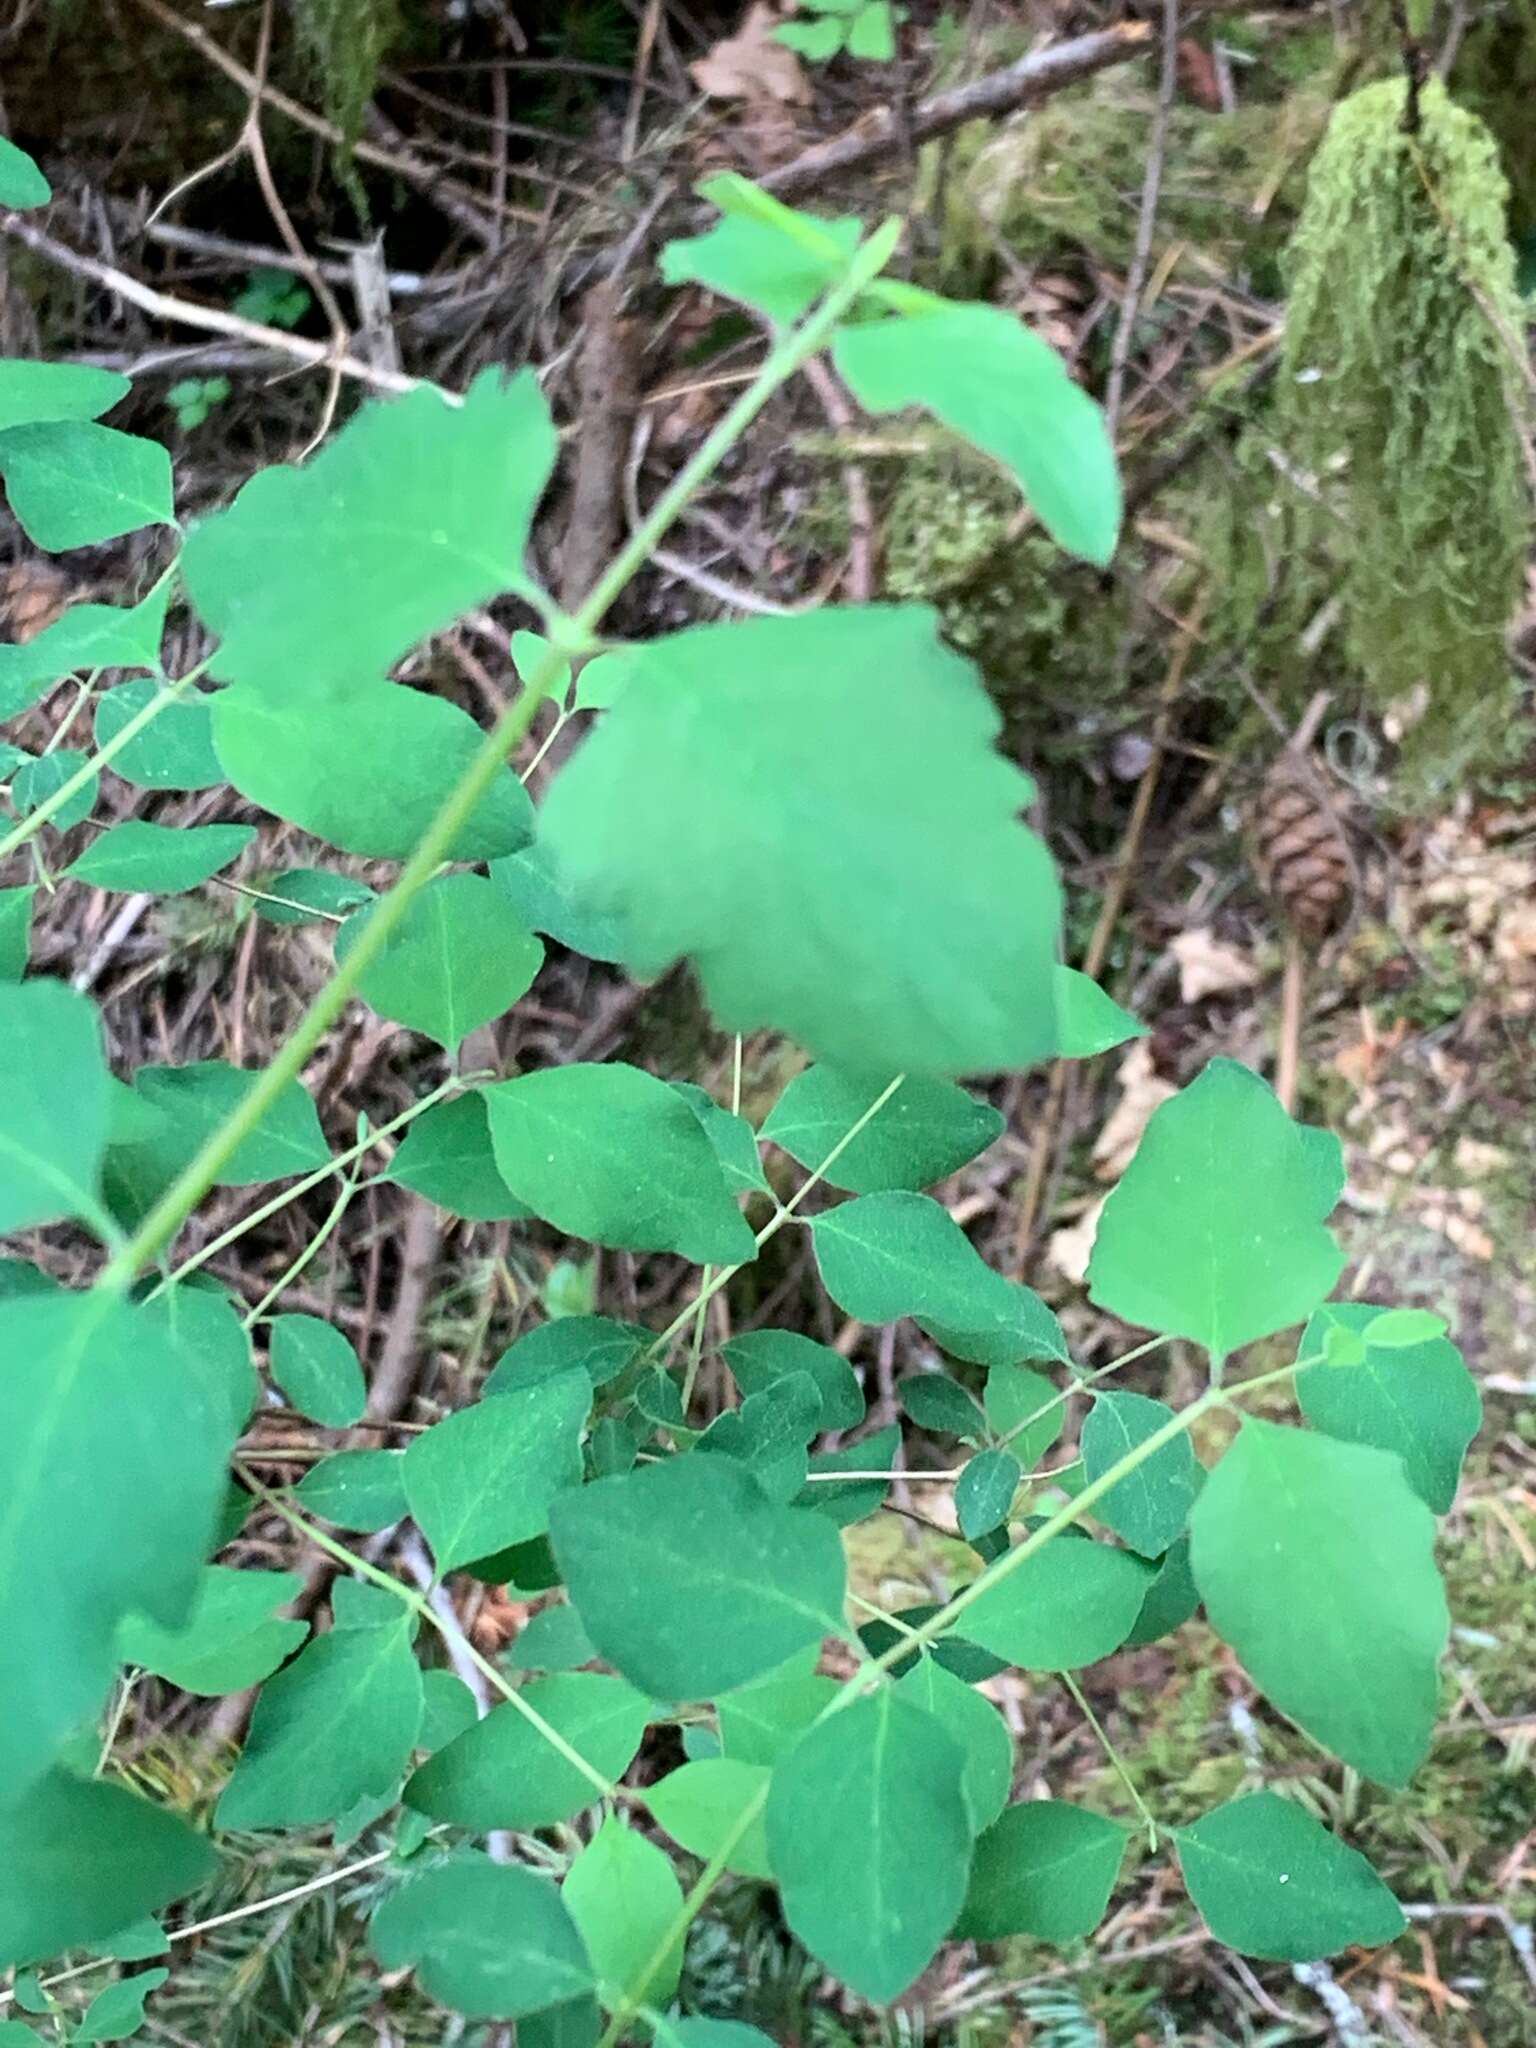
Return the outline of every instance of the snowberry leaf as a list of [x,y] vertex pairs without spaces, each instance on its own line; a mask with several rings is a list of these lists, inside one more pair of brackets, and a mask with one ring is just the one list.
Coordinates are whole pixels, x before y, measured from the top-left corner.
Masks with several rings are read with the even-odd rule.
[[24,977],[30,956],[32,924],[38,885],[32,884],[8,889],[0,889],[0,982],[19,982]]
[[1025,1471],[1029,1473],[1060,1436],[1066,1424],[1067,1402],[1057,1388],[1048,1380],[1020,1365],[994,1365],[989,1372],[983,1402],[990,1429],[1005,1440]]
[[[88,757],[78,749],[60,747],[47,754],[21,761],[11,776],[11,799],[18,818],[32,815],[87,766]],[[99,775],[93,771],[50,815],[47,821],[55,831],[66,831],[89,816],[99,795]]]
[[1134,1039],[1147,1036],[1147,1029],[1085,974],[1061,964],[1056,968],[1055,985],[1058,1032],[1058,1056],[1071,1059],[1089,1059]]
[[0,137],[0,205],[21,210],[46,205],[52,196],[52,188],[33,158],[8,138]]
[[1062,1944],[1090,1934],[1101,1922],[1122,1863],[1130,1831],[1121,1824],[1081,1808],[1055,1800],[1029,1800],[1010,1806],[977,1841],[970,1885],[957,1932],[972,1940],[991,1941],[1022,1935]]
[[348,913],[376,900],[376,893],[368,884],[356,878],[329,870],[293,867],[271,875],[265,882],[265,894],[254,901],[255,914],[276,925],[295,925],[317,922],[324,918],[344,918]]
[[1158,1563],[1153,1577],[1148,1584],[1140,1615],[1126,1642],[1129,1647],[1156,1641],[1173,1632],[1193,1616],[1200,1606],[1200,1594],[1194,1582],[1189,1563],[1190,1542],[1187,1534],[1179,1537]]
[[[1201,1475],[1187,1432],[1174,1436],[1097,1500],[1095,1514],[1143,1557],[1159,1558],[1184,1530]],[[1144,1441],[1174,1420],[1174,1412],[1164,1403],[1131,1392],[1111,1391],[1097,1394],[1081,1431],[1081,1449],[1087,1481],[1095,1482]]]
[[[503,892],[483,876],[462,872],[439,876],[422,890],[361,977],[358,993],[379,1014],[419,1032],[453,1053],[473,1030],[506,1013],[532,984],[544,959],[543,948],[516,919]],[[336,960],[343,964],[373,914],[370,906],[358,911],[336,935]]]
[[941,1372],[911,1374],[898,1383],[897,1391],[903,1410],[920,1429],[979,1442],[986,1433],[986,1419],[976,1399],[955,1380]]
[[555,866],[548,848],[536,838],[530,845],[489,864],[490,879],[508,896],[514,910],[530,931],[539,932],[589,959],[617,962],[624,953],[620,919],[591,910],[574,894]]
[[[891,1098],[839,1153],[823,1177],[829,1185],[859,1194],[895,1189],[921,1189],[943,1179],[984,1151],[1005,1127],[1002,1114],[950,1082],[905,1076]],[[851,1076],[819,1064],[794,1077],[779,1098],[760,1133],[809,1169],[818,1168],[882,1093],[889,1080]]]
[[109,1129],[108,1080],[97,1013],[87,999],[55,981],[35,981],[14,987],[0,987],[0,1069],[7,1081],[0,1099],[0,1234],[95,1211],[97,1181]]
[[[142,1066],[133,1077],[132,1097],[146,1114],[144,1129],[125,1142],[113,1142],[106,1161],[107,1190],[115,1208],[128,1214],[142,1213],[187,1165],[214,1130],[242,1103],[256,1076],[216,1059],[182,1067]],[[327,1164],[330,1156],[313,1102],[297,1081],[285,1088],[218,1171],[217,1186],[252,1186],[309,1172]]]
[[1023,1475],[1021,1464],[1011,1450],[985,1449],[969,1460],[955,1484],[954,1500],[961,1533],[972,1543],[1005,1525]]
[[636,1362],[651,1336],[643,1327],[596,1316],[561,1316],[522,1335],[502,1354],[488,1376],[483,1391],[485,1397],[515,1391],[578,1367],[586,1373],[594,1389],[609,1383]]
[[664,2005],[672,1999],[682,1970],[683,1935],[655,1961],[682,1911],[684,1894],[665,1852],[618,1817],[611,1814],[569,1867],[560,1895],[580,1934],[605,2007],[615,2010],[629,1992]]
[[816,1386],[821,1402],[820,1431],[842,1431],[856,1427],[865,1418],[865,1397],[854,1369],[832,1348],[792,1331],[766,1329],[747,1332],[730,1340],[722,1349],[722,1356],[743,1395],[752,1396],[795,1374],[806,1374]]
[[418,1193],[453,1214],[475,1220],[526,1219],[532,1212],[506,1188],[495,1162],[485,1101],[476,1089],[435,1104],[411,1122],[384,1176]]
[[345,1529],[373,1532],[404,1519],[408,1511],[402,1477],[403,1453],[385,1450],[347,1450],[320,1461],[307,1472],[296,1489],[295,1500],[304,1511]]
[[561,1489],[580,1484],[580,1434],[591,1405],[592,1385],[584,1371],[572,1370],[454,1412],[410,1442],[402,1471],[407,1500],[442,1573],[545,1533],[551,1502]]
[[1292,1800],[1266,1790],[1233,1801],[1174,1833],[1189,1892],[1216,1939],[1244,1954],[1267,1960],[1309,1961],[1354,1945],[1373,1947],[1393,1940],[1407,1924],[1397,1901],[1364,1857],[1335,1837]]
[[[157,668],[169,590],[168,584],[135,607],[75,604],[25,644],[0,646],[0,720],[12,719],[36,701],[52,683],[65,676],[103,668]],[[160,685],[151,682],[147,692],[152,695]],[[0,377],[8,365],[0,364]]]
[[757,1135],[745,1118],[724,1108],[704,1089],[694,1084],[674,1081],[670,1085],[688,1102],[710,1141],[728,1185],[733,1193],[768,1192],[769,1186],[758,1149]]
[[413,1966],[427,1995],[470,2019],[524,2019],[573,2000],[591,1989],[592,1974],[579,1933],[553,1882],[515,1864],[494,1862],[477,1852],[463,1851],[414,1871],[375,1911],[369,1943],[378,1961],[389,1971]]
[[[153,720],[112,755],[111,772],[138,786],[151,789],[194,791],[221,785],[227,779],[213,746],[210,700],[192,691],[158,709]],[[105,747],[156,698],[163,686],[151,677],[121,683],[98,699],[94,729],[97,748]]]
[[163,1966],[118,1979],[96,1995],[87,2009],[73,2038],[76,2043],[93,2043],[124,2040],[138,2033],[144,2023],[147,1997],[169,1979],[169,1969]]
[[[406,1804],[438,1820],[483,1831],[500,1828],[526,1830],[559,1825],[599,1797],[591,1778],[551,1744],[535,1722],[510,1702],[499,1706],[432,1756],[406,1783]],[[649,1701],[623,1680],[603,1673],[571,1672],[537,1679],[522,1687],[518,1696],[606,1781],[620,1779],[637,1754],[653,1709]]]
[[294,1573],[210,1566],[204,1567],[195,1604],[183,1627],[168,1630],[141,1615],[129,1616],[117,1632],[117,1654],[124,1663],[149,1670],[184,1691],[207,1697],[242,1690],[263,1680],[289,1656],[308,1630],[306,1621],[277,1618],[274,1610],[296,1599],[303,1581]]
[[12,427],[0,434],[0,467],[13,515],[37,548],[58,552],[111,540],[149,525],[175,524],[170,459],[165,449],[157,443],[85,420],[59,420]]
[[[671,286],[693,283],[762,312],[780,327],[794,324],[841,278],[860,240],[861,224],[856,217],[825,220],[775,207],[770,214],[728,214],[702,235],[670,242],[662,250],[660,267],[663,280]],[[724,180],[711,180],[700,187],[702,196],[720,204],[727,194]]]
[[935,1718],[950,1733],[963,1755],[962,1785],[974,1833],[994,1823],[1006,1803],[1013,1777],[1013,1747],[1008,1728],[992,1701],[938,1663],[932,1655],[925,1655],[895,1686],[896,1693]]
[[759,1813],[729,1852],[723,1867],[738,1874],[771,1882],[762,1810],[770,1774],[767,1765],[721,1756],[687,1763],[648,1789],[647,1802],[655,1819],[686,1851],[708,1862],[736,1830],[744,1810],[756,1802]]
[[1140,1560],[1104,1544],[1064,1535],[1056,1538],[980,1593],[955,1624],[964,1637],[1025,1670],[1070,1670],[1093,1664],[1120,1647],[1137,1621],[1151,1573]]
[[320,1317],[304,1314],[287,1314],[276,1317],[270,1327],[270,1367],[272,1378],[296,1410],[327,1427],[344,1428],[356,1423],[364,1413],[368,1391],[355,1348],[341,1331]]
[[254,826],[226,825],[169,827],[131,818],[109,828],[63,871],[64,876],[104,890],[174,895],[197,887],[237,859],[256,836]]

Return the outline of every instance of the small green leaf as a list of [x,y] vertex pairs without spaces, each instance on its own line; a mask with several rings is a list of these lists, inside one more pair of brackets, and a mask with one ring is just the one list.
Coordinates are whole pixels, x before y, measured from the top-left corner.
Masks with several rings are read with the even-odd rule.
[[889,1490],[888,1482],[863,1478],[841,1481],[828,1476],[845,1470],[862,1472],[890,1470],[901,1443],[900,1426],[892,1424],[859,1442],[813,1456],[810,1462],[807,1484],[794,1505],[811,1508],[842,1528],[871,1516],[884,1504]]
[[265,884],[266,897],[255,899],[256,914],[276,925],[294,925],[317,921],[323,917],[339,918],[376,900],[376,891],[359,879],[327,870],[296,868],[273,874]]
[[847,36],[847,49],[850,56],[859,60],[884,63],[892,61],[896,54],[895,27],[891,0],[871,0],[852,17]]
[[954,1495],[957,1516],[962,1534],[972,1543],[1004,1527],[1023,1477],[1021,1463],[1010,1450],[986,1449],[971,1458],[955,1484]]
[[[975,1645],[949,1634],[925,1646],[916,1646],[889,1666],[892,1679],[904,1678],[924,1656],[931,1656],[940,1666],[969,1685],[981,1683],[1010,1668],[1006,1659],[993,1656]],[[885,1655],[940,1611],[937,1604],[929,1602],[897,1610],[887,1619],[871,1620],[859,1629],[859,1638],[870,1655]]]
[[963,1785],[963,1756],[949,1731],[931,1716],[887,1689],[856,1701],[810,1730],[774,1767],[766,1816],[768,1849],[789,1927],[814,1956],[862,1997],[882,2004],[896,1998],[915,1980],[951,1929],[965,1893],[973,1833]]
[[514,911],[530,931],[539,932],[589,959],[617,962],[625,951],[619,918],[588,909],[566,885],[543,842],[536,839],[520,851],[489,863],[490,878],[509,898]]
[[230,825],[167,827],[131,818],[107,829],[63,872],[64,876],[106,890],[172,895],[195,888],[235,861],[255,837],[255,827]]
[[671,1086],[687,1101],[708,1137],[729,1187],[733,1193],[768,1192],[769,1185],[762,1166],[756,1134],[746,1119],[723,1108],[702,1088],[690,1083],[672,1082]]
[[[837,1681],[808,1670],[786,1666],[751,1685],[738,1688],[720,1699],[717,1709],[721,1748],[725,1755],[743,1764],[770,1765],[824,1713],[839,1690]],[[807,1654],[813,1667],[817,1652],[814,1644]]]
[[33,544],[51,553],[107,541],[153,524],[175,524],[169,455],[159,444],[87,421],[60,420],[13,427],[0,434],[0,466],[13,514]]
[[549,1223],[571,1235],[626,1249],[672,1251],[698,1263],[736,1264],[755,1257],[755,1240],[736,1205],[709,1141],[691,1107],[668,1085],[630,1065],[574,1063],[545,1069],[485,1089],[496,1162],[510,1190]]
[[723,1867],[744,1876],[771,1881],[762,1808],[770,1774],[767,1765],[722,1756],[685,1764],[648,1789],[646,1801],[655,1819],[682,1847],[705,1862],[712,1859],[728,1837],[735,1833],[744,1810],[756,1802],[759,1815],[737,1839]]
[[[151,722],[113,756],[110,769],[125,780],[148,789],[195,791],[223,784],[226,774],[213,747],[210,700],[191,692],[163,706]],[[160,694],[161,684],[148,678],[127,681],[106,692],[97,703],[94,732],[98,748],[105,747]]]
[[[13,718],[36,701],[52,683],[65,676],[103,668],[157,668],[169,590],[166,585],[134,608],[77,603],[25,644],[0,647],[0,719]],[[146,692],[152,696],[160,686],[151,681]],[[0,379],[7,366],[0,363]]]
[[31,927],[37,891],[36,884],[0,890],[0,982],[19,982],[25,974],[30,955]]
[[298,1574],[213,1566],[204,1569],[195,1605],[182,1628],[167,1629],[139,1614],[128,1617],[118,1630],[116,1649],[122,1662],[151,1671],[186,1692],[211,1697],[242,1690],[269,1676],[292,1652],[307,1631],[307,1622],[277,1618],[274,1610],[294,1600],[303,1586]]
[[[405,1803],[432,1818],[481,1831],[502,1828],[526,1830],[557,1825],[593,1803],[599,1795],[591,1780],[551,1744],[533,1721],[510,1702],[499,1706],[439,1751],[406,1782]],[[634,1759],[653,1711],[649,1701],[621,1678],[577,1671],[538,1679],[522,1687],[518,1696],[605,1780],[618,1781]]]
[[863,1420],[866,1406],[863,1392],[853,1368],[835,1350],[794,1332],[767,1329],[747,1332],[728,1341],[721,1354],[742,1393],[747,1396],[764,1391],[791,1375],[804,1374],[814,1382],[821,1400],[820,1430],[841,1431],[854,1428]]
[[477,1220],[526,1219],[532,1212],[509,1192],[496,1166],[485,1102],[478,1089],[439,1102],[412,1121],[391,1161],[385,1177],[415,1191],[455,1215]]
[[407,1502],[431,1547],[440,1574],[545,1533],[551,1502],[560,1491],[580,1484],[580,1437],[593,1398],[591,1382],[583,1372],[573,1370],[455,1412],[412,1441],[405,1454],[403,1474]]
[[1160,1561],[1148,1586],[1139,1617],[1126,1641],[1127,1648],[1157,1641],[1179,1628],[1197,1612],[1201,1598],[1191,1572],[1189,1559],[1190,1545],[1187,1534],[1179,1537]]
[[[1005,1128],[1002,1114],[952,1083],[908,1076],[861,1132],[842,1149],[823,1177],[832,1186],[860,1194],[896,1189],[921,1189],[947,1177],[984,1151]],[[818,1168],[882,1093],[890,1078],[852,1077],[825,1066],[812,1066],[794,1078],[777,1101],[760,1133],[809,1169]]]
[[[1159,1558],[1184,1530],[1201,1475],[1187,1432],[1174,1437],[1099,1498],[1094,1509],[1100,1519],[1143,1557]],[[1092,1484],[1134,1450],[1175,1419],[1173,1411],[1161,1402],[1131,1392],[1111,1391],[1098,1393],[1080,1434],[1085,1476]]]
[[1192,1571],[1213,1627],[1228,1642],[1273,1704],[1360,1773],[1396,1787],[1405,1783],[1427,1750],[1438,1704],[1438,1664],[1449,1632],[1446,1600],[1433,1557],[1434,1518],[1409,1486],[1399,1457],[1250,1417],[1206,1482],[1190,1516]]
[[[206,1882],[216,1866],[211,1846],[175,1815],[112,1784],[78,1779],[54,1768],[18,1797],[8,1796],[5,1817],[6,1854],[0,1861],[0,1966],[43,1958],[113,1935],[130,1919],[163,1906]],[[17,1781],[7,1778],[8,1794],[15,1795]]]
[[216,1825],[226,1831],[298,1826],[337,1818],[362,1800],[392,1792],[415,1744],[422,1716],[422,1677],[412,1649],[413,1620],[386,1626],[338,1628],[312,1640],[296,1659],[267,1683],[257,1701],[246,1745],[216,1809]]
[[[484,877],[469,872],[439,876],[423,889],[360,980],[359,993],[379,1014],[419,1032],[453,1052],[472,1031],[505,1013],[530,987],[543,961],[543,947],[518,923],[502,891]],[[371,907],[359,911],[337,932],[336,963],[343,963],[373,914]]]
[[967,1390],[944,1373],[912,1374],[898,1383],[897,1393],[905,1412],[918,1427],[939,1434],[947,1434],[978,1442],[986,1432],[986,1420],[979,1405]]
[[643,1327],[596,1316],[559,1317],[526,1333],[503,1353],[485,1382],[484,1396],[512,1392],[579,1367],[586,1373],[594,1389],[610,1383],[635,1362],[651,1337]]
[[597,1653],[575,1611],[567,1605],[553,1605],[532,1616],[522,1627],[506,1655],[509,1666],[523,1671],[558,1672],[574,1670],[595,1660]]
[[655,2037],[659,2048],[776,2048],[770,2037],[754,2027],[737,2021],[696,2018],[683,2019],[659,2018]]
[[34,981],[18,986],[0,986],[0,1069],[7,1081],[0,1099],[0,1234],[95,1211],[96,1184],[108,1133],[108,1081],[97,1014],[87,999],[55,981]]
[[1266,1790],[1231,1802],[1176,1833],[1180,1861],[1190,1894],[1216,1939],[1246,1955],[1269,1960],[1309,1961],[1354,1944],[1372,1948],[1395,1939],[1406,1926],[1399,1904],[1363,1856],[1333,1836],[1293,1801]]
[[521,2019],[572,2000],[591,1990],[592,1976],[581,1938],[553,1882],[514,1864],[499,1864],[476,1852],[463,1851],[417,1870],[377,1908],[370,1928],[370,1945],[377,1960],[389,1971],[413,1966],[427,1995],[469,2019]]
[[1031,1472],[1064,1431],[1067,1414],[1067,1400],[1048,1379],[1021,1366],[1004,1364],[991,1367],[983,1396],[988,1425],[997,1437],[1004,1438],[1026,1473]]
[[1007,1726],[991,1701],[940,1665],[932,1655],[926,1655],[896,1684],[896,1693],[935,1718],[952,1736],[963,1756],[962,1784],[973,1833],[992,1825],[1006,1803],[1013,1777],[1013,1747]]
[[[142,1066],[133,1077],[133,1096],[151,1116],[148,1131],[130,1142],[113,1142],[107,1161],[108,1190],[115,1206],[131,1214],[142,1213],[177,1176],[218,1126],[237,1109],[256,1080],[255,1074],[220,1061],[205,1061],[182,1067]],[[297,1081],[286,1087],[218,1172],[218,1186],[252,1186],[309,1172],[327,1164],[330,1156],[313,1102]]]
[[367,1386],[355,1349],[341,1331],[321,1318],[302,1313],[274,1317],[269,1331],[271,1376],[290,1404],[302,1414],[330,1428],[345,1428],[360,1420],[367,1404]]
[[350,1450],[338,1452],[314,1465],[299,1483],[294,1498],[304,1511],[345,1529],[373,1532],[403,1520],[408,1512],[403,1483],[403,1453],[389,1450]]
[[[1436,1514],[1447,1514],[1455,1501],[1463,1458],[1482,1421],[1478,1387],[1456,1346],[1440,1334],[1378,1346],[1378,1326],[1395,1313],[1359,1303],[1333,1303],[1318,1311],[1305,1330],[1297,1355],[1312,1358],[1335,1333],[1353,1338],[1362,1348],[1359,1362],[1309,1365],[1296,1376],[1295,1387],[1300,1410],[1313,1427],[1341,1441],[1369,1445],[1401,1456],[1411,1486]],[[1428,1320],[1443,1329],[1440,1317]]]
[[0,137],[0,205],[17,209],[29,209],[46,204],[52,197],[52,188],[32,157],[7,138]]
[[1141,1560],[1103,1544],[1063,1535],[1053,1540],[979,1595],[956,1624],[967,1639],[1024,1669],[1067,1670],[1092,1665],[1121,1646],[1137,1621],[1151,1575]]
[[1091,1934],[1101,1922],[1122,1863],[1130,1830],[1116,1822],[1062,1801],[1024,1801],[1008,1808],[977,1842],[970,1886],[957,1932],[967,1938],[986,1942],[1024,1935],[1060,1944]]
[[[728,215],[702,235],[667,243],[659,261],[663,280],[673,287],[691,282],[761,312],[781,327],[793,324],[842,277],[861,237],[861,223],[853,216],[830,221],[798,214],[799,235],[787,234],[776,216]],[[704,196],[717,201],[718,180],[701,187]]]
[[[87,765],[87,756],[78,749],[57,748],[51,753],[20,762],[11,779],[11,798],[18,817],[29,817]],[[99,793],[99,776],[93,772],[58,809],[52,812],[48,822],[56,831],[67,831],[90,815]]]
[[1415,1347],[1445,1335],[1448,1326],[1445,1318],[1428,1310],[1399,1308],[1381,1311],[1372,1323],[1369,1341],[1373,1348],[1402,1348]]
[[[599,1652],[636,1685],[664,1699],[706,1699],[762,1676],[798,1649],[842,1628],[845,1570],[841,1542],[833,1525],[820,1516],[770,1503],[749,1473],[733,1459],[693,1455],[646,1467],[558,1496],[551,1506],[551,1539],[572,1600]],[[644,1557],[645,1572],[637,1578],[633,1560]]]
[[652,1972],[649,1968],[683,1911],[682,1889],[665,1853],[615,1815],[610,1815],[571,1866],[560,1894],[583,1942],[605,2007],[615,2010],[630,1992],[663,2005],[671,2000],[681,1972],[684,1935],[679,1934]]
[[1122,513],[1113,444],[1100,407],[1072,380],[1061,357],[1012,314],[996,307],[934,300],[930,311],[840,327],[833,341],[833,362],[859,403],[871,412],[893,412],[918,404],[1011,471],[1041,524],[1061,547],[1102,567],[1114,554]]
[[821,1427],[821,1399],[814,1383],[807,1374],[792,1374],[744,1400],[740,1409],[719,1414],[700,1438],[697,1448],[701,1453],[731,1455],[745,1463],[770,1499],[786,1502],[793,1500],[807,1481],[808,1461],[805,1446]]
[[1086,975],[1062,964],[1055,970],[1055,986],[1059,1058],[1089,1059],[1134,1039],[1147,1036],[1147,1029]]
[[137,2033],[144,2023],[146,2002],[150,1993],[160,1988],[169,1978],[169,1969],[163,1966],[119,1979],[96,1995],[87,2010],[73,2038],[76,2043],[95,2043],[125,2040]]
[[[1343,1255],[1324,1223],[1338,1192],[1305,1138],[1261,1078],[1233,1062],[1217,1059],[1188,1087],[1156,1110],[1127,1171],[1109,1197],[1100,1219],[1088,1275],[1092,1301],[1133,1325],[1193,1339],[1217,1358],[1309,1316],[1332,1287],[1343,1265]],[[1338,1142],[1323,1135],[1323,1143],[1336,1159]]]
[[423,1671],[423,1713],[416,1744],[418,1750],[437,1751],[476,1725],[480,1717],[477,1700],[466,1684],[449,1671],[438,1669]]
[[837,54],[844,46],[845,26],[833,15],[803,22],[790,21],[782,23],[772,31],[772,38],[812,62],[824,62]]

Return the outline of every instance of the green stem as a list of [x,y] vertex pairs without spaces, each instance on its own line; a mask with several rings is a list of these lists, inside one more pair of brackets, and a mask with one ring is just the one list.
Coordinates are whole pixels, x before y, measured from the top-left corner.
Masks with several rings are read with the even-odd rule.
[[775,345],[753,384],[742,393],[629,538],[571,619],[551,622],[552,641],[520,695],[498,720],[388,892],[374,908],[343,963],[311,1003],[268,1068],[152,1208],[126,1247],[107,1262],[97,1284],[124,1290],[141,1267],[160,1252],[212,1186],[221,1168],[301,1070],[399,924],[528,729],[566,660],[590,646],[600,622],[696,490],[705,482],[775,392],[828,340],[843,314],[889,258],[901,231],[893,218],[857,250],[842,281],[804,322]]
[[1071,1398],[1073,1394],[1086,1389],[1171,1340],[1166,1336],[1160,1336],[1145,1342],[1090,1373],[1079,1375],[1065,1388],[1056,1392],[1050,1400],[1016,1424],[997,1440],[995,1448],[1007,1448],[1017,1437]]
[[329,1213],[295,1258],[243,1319],[243,1326],[248,1332],[264,1319],[273,1302],[297,1280],[339,1226],[358,1190],[360,1184],[356,1175],[348,1174],[345,1179]]
[[1157,1847],[1157,1825],[1130,1772],[1092,1708],[1073,1674],[1063,1670],[1059,1675],[1090,1727],[1133,1804],[1147,1833],[1149,1849],[1155,1854]]

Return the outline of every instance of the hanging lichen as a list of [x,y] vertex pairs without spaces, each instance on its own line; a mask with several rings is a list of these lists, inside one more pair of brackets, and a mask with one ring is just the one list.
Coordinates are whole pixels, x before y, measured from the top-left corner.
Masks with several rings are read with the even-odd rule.
[[1451,781],[1507,719],[1513,683],[1505,636],[1520,590],[1531,530],[1510,343],[1523,332],[1506,223],[1507,189],[1489,132],[1430,79],[1421,90],[1417,129],[1404,126],[1406,84],[1400,79],[1365,87],[1339,106],[1312,165],[1305,207],[1287,256],[1290,291],[1276,405],[1244,450],[1239,474],[1264,478],[1265,512],[1240,539],[1234,594],[1246,602],[1256,642],[1302,628],[1298,601],[1312,613],[1316,638],[1290,648],[1293,667],[1311,646],[1333,649],[1318,591],[1336,598],[1341,649],[1368,710],[1393,709],[1403,740],[1399,792],[1411,801]]
[[326,114],[342,134],[339,161],[350,185],[356,186],[351,157],[361,133],[364,111],[376,85],[383,59],[402,28],[398,0],[294,0],[298,36],[316,79]]

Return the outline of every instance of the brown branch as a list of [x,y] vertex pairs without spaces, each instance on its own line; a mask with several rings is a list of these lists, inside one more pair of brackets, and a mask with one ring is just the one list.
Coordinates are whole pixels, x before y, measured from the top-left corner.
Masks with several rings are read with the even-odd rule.
[[1179,30],[1179,0],[1163,0],[1162,56],[1158,96],[1148,147],[1135,241],[1113,345],[1105,395],[1105,410],[1110,436],[1114,438],[1122,401],[1124,380],[1147,279],[1160,197],[1170,115],[1177,87]]

